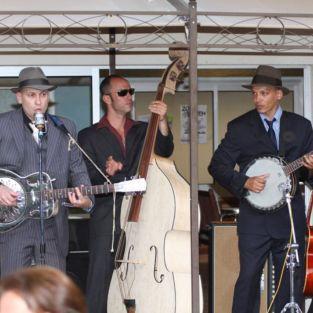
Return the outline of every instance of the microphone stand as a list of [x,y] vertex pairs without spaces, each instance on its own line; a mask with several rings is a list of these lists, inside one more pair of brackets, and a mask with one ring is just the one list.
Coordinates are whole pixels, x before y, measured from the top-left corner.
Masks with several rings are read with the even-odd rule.
[[290,302],[286,304],[282,310],[281,309],[281,313],[286,312],[290,309],[290,313],[302,313],[302,311],[299,306],[295,301],[294,290],[294,281],[295,267],[299,267],[300,264],[299,259],[298,249],[299,245],[297,244],[296,237],[293,220],[291,204],[291,196],[289,191],[287,191],[285,195],[289,213],[291,227],[292,237],[292,242],[287,245],[288,250],[287,261],[287,268],[289,269],[290,281]]
[[42,196],[43,188],[43,179],[42,158],[42,140],[45,134],[43,130],[39,128],[38,133],[38,142],[39,162],[39,182],[40,212],[40,263],[41,265],[45,265],[46,261],[45,260],[46,247],[45,236],[44,217],[43,206],[43,194]]

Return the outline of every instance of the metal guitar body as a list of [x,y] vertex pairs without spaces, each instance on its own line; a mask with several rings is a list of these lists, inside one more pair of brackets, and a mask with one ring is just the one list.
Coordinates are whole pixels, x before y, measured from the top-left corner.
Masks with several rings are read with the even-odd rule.
[[[11,207],[0,205],[0,231],[6,231],[15,227],[21,223],[27,218],[40,218],[40,194],[39,173],[34,173],[24,177],[22,177],[11,171],[3,169],[0,169],[0,183],[19,193],[17,205],[13,207]],[[43,214],[44,218],[48,218],[56,214],[58,210],[57,204],[52,197],[49,199],[44,197],[43,200]],[[50,176],[46,173],[43,173],[43,184],[42,186],[43,190],[52,190],[52,184]]]

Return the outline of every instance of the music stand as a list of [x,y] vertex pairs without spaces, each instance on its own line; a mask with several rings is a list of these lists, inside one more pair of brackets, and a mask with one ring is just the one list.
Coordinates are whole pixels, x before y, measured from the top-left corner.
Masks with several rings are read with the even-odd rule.
[[296,237],[293,220],[291,204],[291,196],[289,191],[287,191],[285,195],[289,213],[291,227],[292,237],[292,241],[287,246],[288,250],[287,261],[287,268],[289,269],[290,279],[290,302],[287,303],[281,311],[281,313],[286,312],[289,308],[291,313],[302,313],[302,311],[299,306],[295,301],[294,292],[294,281],[295,267],[298,267],[300,265],[299,258],[298,249],[299,245],[297,244]]

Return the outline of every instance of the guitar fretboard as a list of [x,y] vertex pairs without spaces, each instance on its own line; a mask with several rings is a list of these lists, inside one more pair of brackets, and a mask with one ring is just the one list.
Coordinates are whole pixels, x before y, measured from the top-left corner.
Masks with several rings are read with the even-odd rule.
[[295,171],[303,166],[304,157],[309,155],[313,154],[313,151],[312,151],[308,153],[292,162],[283,167],[284,173],[288,176]]
[[[106,194],[114,191],[114,185],[105,183],[106,184],[91,186],[78,187],[83,195],[85,196],[89,195],[102,194]],[[52,199],[58,199],[67,198],[69,192],[75,192],[75,188],[65,188],[63,189],[59,189],[43,190],[43,194],[45,198]]]

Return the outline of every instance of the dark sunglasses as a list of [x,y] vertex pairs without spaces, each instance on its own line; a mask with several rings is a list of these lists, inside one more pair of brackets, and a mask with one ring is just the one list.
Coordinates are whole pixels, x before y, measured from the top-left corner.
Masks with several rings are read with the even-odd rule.
[[133,95],[135,93],[135,89],[134,88],[131,88],[127,89],[122,89],[116,92],[118,96],[123,97],[124,97],[129,93],[131,95]]

